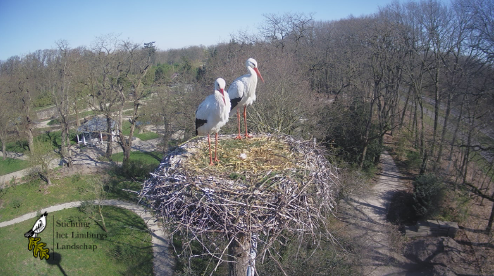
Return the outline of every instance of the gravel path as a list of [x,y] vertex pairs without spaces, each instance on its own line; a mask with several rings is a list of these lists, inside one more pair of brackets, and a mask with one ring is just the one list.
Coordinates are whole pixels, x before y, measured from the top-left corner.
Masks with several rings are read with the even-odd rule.
[[[102,205],[114,206],[126,209],[132,211],[141,217],[145,222],[152,236],[153,252],[153,269],[155,275],[172,275],[173,259],[168,250],[168,238],[165,234],[161,226],[153,214],[147,211],[140,205],[118,200],[102,200]],[[45,211],[49,213],[69,208],[74,208],[80,206],[81,201],[76,201],[67,203],[56,205],[42,209],[41,213],[45,212]],[[31,219],[32,219],[38,216],[38,212],[32,212],[11,220],[10,221],[0,222],[0,228]]]
[[341,211],[342,216],[340,218],[348,224],[353,237],[355,237],[357,244],[362,246],[362,261],[361,274],[373,276],[392,275],[411,275],[408,271],[411,265],[409,260],[402,256],[402,255],[394,245],[393,238],[400,235],[396,229],[386,220],[386,216],[388,207],[393,194],[397,191],[405,189],[401,176],[391,156],[385,151],[381,156],[381,162],[382,170],[376,185],[363,195],[351,197],[342,204]]

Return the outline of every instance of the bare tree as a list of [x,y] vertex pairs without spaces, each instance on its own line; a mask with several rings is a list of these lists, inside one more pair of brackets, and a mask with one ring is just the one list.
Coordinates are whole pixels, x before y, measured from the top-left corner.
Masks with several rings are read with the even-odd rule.
[[38,59],[40,52],[28,55],[22,59],[17,56],[9,58],[5,63],[5,74],[7,87],[9,96],[13,99],[13,103],[17,110],[19,110],[19,121],[15,123],[21,128],[21,131],[27,138],[30,151],[32,152],[34,148],[34,133],[35,115],[32,109],[32,94],[39,84],[38,80],[42,79],[42,62]]
[[[4,105],[0,110],[0,143],[2,143],[3,160],[6,160],[7,156],[6,147],[8,142],[12,140],[12,133],[15,132],[15,124],[16,114],[15,110],[12,105]],[[0,102],[8,102],[10,94],[8,90],[8,85],[4,82],[6,79],[4,73],[3,75],[3,70],[0,69]],[[3,67],[3,64],[0,64],[0,67]]]
[[44,181],[49,185],[51,185],[51,166],[53,161],[57,158],[57,154],[54,152],[53,147],[50,141],[46,141],[39,139],[34,139],[34,146],[32,150],[29,155],[29,161],[32,167],[31,169]]
[[[121,82],[128,82],[128,85],[120,85],[119,89],[117,90],[120,95],[120,102],[118,108],[119,136],[119,143],[123,150],[124,154],[123,165],[127,165],[130,159],[130,155],[133,137],[136,125],[140,116],[140,112],[139,107],[143,104],[142,99],[150,94],[145,90],[142,83],[151,63],[151,57],[148,50],[144,50],[140,45],[126,41],[122,43],[121,54],[123,59],[119,65],[122,71],[121,78],[124,80]],[[129,135],[127,136],[123,134],[123,113],[125,104],[128,100],[132,100],[132,112],[129,119],[130,125]]]
[[98,37],[93,46],[93,51],[89,60],[90,72],[87,82],[90,89],[90,105],[92,109],[102,113],[105,117],[107,122],[107,128],[106,132],[107,138],[106,158],[111,159],[113,143],[115,113],[118,111],[119,105],[125,99],[122,99],[123,90],[125,85],[123,76],[124,74],[121,64],[123,60],[119,47],[119,41],[117,36],[112,35]]
[[61,127],[61,147],[60,152],[68,167],[72,166],[72,159],[71,155],[69,131],[71,126],[70,117],[69,119],[71,108],[74,102],[77,102],[76,95],[74,91],[74,82],[75,77],[74,68],[80,59],[77,51],[70,49],[66,41],[57,41],[58,48],[57,51],[53,53],[50,63],[48,65],[50,73],[48,79],[49,84],[48,86],[51,91],[57,112]]

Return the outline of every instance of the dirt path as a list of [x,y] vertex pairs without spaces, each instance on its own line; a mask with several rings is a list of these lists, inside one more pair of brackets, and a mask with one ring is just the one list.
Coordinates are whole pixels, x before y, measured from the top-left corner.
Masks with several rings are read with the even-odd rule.
[[[141,217],[145,222],[152,236],[153,256],[153,270],[155,275],[172,275],[173,259],[168,252],[168,241],[162,227],[158,223],[155,217],[140,205],[118,200],[103,200],[101,204],[119,207],[132,211]],[[77,201],[55,205],[50,207],[44,208],[39,212],[43,213],[45,211],[49,213],[69,208],[74,208],[80,206],[81,201]],[[9,221],[0,222],[0,228],[34,218],[39,214],[36,212],[32,212]]]
[[361,245],[362,263],[361,274],[378,276],[387,275],[410,275],[409,270],[411,267],[410,261],[403,256],[396,245],[400,235],[396,228],[386,221],[386,216],[388,207],[393,194],[397,191],[405,189],[403,178],[400,174],[391,156],[385,151],[381,156],[381,171],[376,185],[362,195],[354,196],[343,202],[341,209],[341,219],[348,224],[348,229],[356,240],[356,244]]

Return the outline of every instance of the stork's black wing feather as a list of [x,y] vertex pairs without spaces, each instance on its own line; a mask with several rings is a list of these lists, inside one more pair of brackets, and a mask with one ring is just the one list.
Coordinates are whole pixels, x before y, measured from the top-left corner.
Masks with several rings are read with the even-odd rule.
[[196,118],[196,135],[198,135],[198,128],[207,123],[207,120],[201,119]]
[[230,100],[231,104],[231,109],[229,110],[231,110],[236,106],[237,106],[239,102],[240,102],[242,98],[235,98]]

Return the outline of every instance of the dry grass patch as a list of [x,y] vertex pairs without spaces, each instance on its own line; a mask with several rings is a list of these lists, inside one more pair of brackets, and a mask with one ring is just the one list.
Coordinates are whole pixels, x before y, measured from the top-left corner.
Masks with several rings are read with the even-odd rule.
[[[235,178],[238,174],[250,178],[262,172],[275,171],[282,171],[300,168],[296,161],[301,159],[301,153],[292,151],[291,147],[283,136],[257,136],[250,139],[236,140],[231,138],[235,136],[222,136],[219,140],[217,152],[220,162],[213,166],[209,166],[209,152],[207,139],[198,140],[194,154],[183,163],[190,171],[200,174],[209,174],[227,178]],[[212,140],[212,151],[214,155],[214,145]]]

